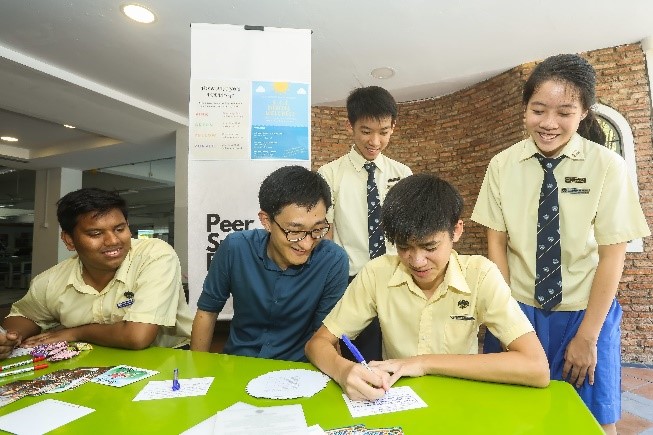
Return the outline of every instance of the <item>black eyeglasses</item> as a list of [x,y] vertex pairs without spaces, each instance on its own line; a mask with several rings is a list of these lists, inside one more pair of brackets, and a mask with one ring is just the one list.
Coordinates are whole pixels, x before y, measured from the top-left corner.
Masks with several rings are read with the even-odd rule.
[[286,237],[289,242],[298,242],[306,238],[310,234],[313,239],[320,239],[324,237],[328,233],[330,228],[330,224],[326,222],[325,227],[308,231],[293,231],[284,229],[272,216],[272,221],[285,233]]

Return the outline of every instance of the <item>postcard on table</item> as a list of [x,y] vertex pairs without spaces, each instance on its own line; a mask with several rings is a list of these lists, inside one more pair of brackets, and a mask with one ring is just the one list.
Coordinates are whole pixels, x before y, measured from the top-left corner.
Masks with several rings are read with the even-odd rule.
[[120,365],[112,368],[99,376],[95,377],[90,381],[100,384],[117,387],[121,387],[144,379],[159,373],[158,371],[151,370],[124,365]]

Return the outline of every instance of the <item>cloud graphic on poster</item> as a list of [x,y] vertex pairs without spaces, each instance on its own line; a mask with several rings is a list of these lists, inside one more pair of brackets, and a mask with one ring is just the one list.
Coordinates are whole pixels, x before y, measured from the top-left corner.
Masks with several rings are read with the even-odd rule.
[[256,88],[255,92],[260,93],[265,93],[266,91],[264,87],[264,86],[261,85]]
[[307,93],[305,89],[304,88],[300,88],[297,90],[297,94],[302,95],[306,95]]

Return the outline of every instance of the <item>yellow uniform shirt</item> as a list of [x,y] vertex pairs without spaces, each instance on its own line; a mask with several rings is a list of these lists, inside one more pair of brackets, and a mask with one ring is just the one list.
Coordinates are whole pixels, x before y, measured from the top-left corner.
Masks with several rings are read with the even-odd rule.
[[[553,309],[559,311],[578,311],[586,308],[592,283],[598,260],[598,245],[616,244],[651,235],[639,203],[639,199],[628,176],[624,159],[612,151],[575,134],[562,151],[565,157],[555,168],[554,173],[559,191],[560,225],[563,294],[562,302]],[[514,145],[493,157],[488,167],[471,219],[484,226],[508,234],[508,250],[507,255],[513,296],[519,301],[531,306],[539,306],[534,299],[536,232],[539,195],[544,175],[540,163],[532,156],[539,151],[530,137]]]
[[478,342],[477,335],[480,324],[485,324],[494,335],[506,345],[533,329],[530,323],[510,294],[510,290],[495,264],[483,256],[459,255],[453,250],[443,282],[428,301],[414,282],[409,272],[396,255],[384,255],[368,262],[348,288],[342,298],[323,322],[330,332],[339,337],[344,334],[355,338],[374,316],[379,316],[383,339],[384,358],[403,358],[425,354],[478,354]]
[[[350,276],[356,275],[369,259],[368,235],[367,184],[368,172],[362,167],[367,161],[352,147],[349,153],[338,159],[324,165],[318,171],[330,186],[333,206],[327,211],[327,221],[334,223],[335,229],[333,235],[333,239],[336,243],[344,248],[349,258],[349,272]],[[380,154],[374,161],[376,166],[375,177],[381,203],[383,203],[388,190],[401,179],[413,174],[408,166]],[[386,242],[386,253],[395,254],[396,250],[393,245]]]
[[[94,323],[101,324],[112,324],[123,320],[160,325],[159,333],[153,345],[164,347],[175,347],[189,343],[193,317],[186,302],[181,283],[181,271],[178,257],[170,245],[158,239],[137,239],[131,241],[131,249],[112,280],[101,292],[84,283],[82,276],[82,265],[77,256],[67,259],[38,275],[33,279],[26,295],[12,306],[9,316],[22,316],[31,320],[45,330],[61,325],[67,328]],[[132,305],[121,308],[117,304],[127,301],[126,292],[134,293]]]

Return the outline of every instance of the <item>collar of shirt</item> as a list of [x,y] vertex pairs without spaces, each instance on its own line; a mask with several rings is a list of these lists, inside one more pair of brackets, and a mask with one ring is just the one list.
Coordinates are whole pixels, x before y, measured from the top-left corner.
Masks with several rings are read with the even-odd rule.
[[[365,158],[358,153],[354,144],[348,154],[350,161],[357,172],[365,171],[363,165],[368,162]],[[373,161],[378,169],[383,172],[385,168],[385,161],[383,158],[383,154],[379,154],[379,156]]]
[[[577,133],[574,134],[559,155],[563,155],[573,160],[585,160],[585,142],[581,136]],[[520,163],[533,157],[533,155],[540,152],[532,138],[530,137],[525,140],[519,159]]]
[[[128,252],[125,258],[116,272],[113,279],[122,282],[123,284],[127,282],[127,276],[130,265],[132,261],[133,245]],[[135,240],[132,240],[132,244],[133,244]]]
[[[435,294],[440,296],[451,288],[455,289],[460,292],[466,294],[472,294],[462,272],[457,253],[455,250],[452,250],[443,282],[437,289]],[[406,283],[410,291],[424,298],[424,294],[414,281],[411,274],[400,260],[398,265],[388,283],[388,287],[397,287]],[[434,301],[439,298],[433,298]]]
[[114,277],[101,292],[91,291],[86,291],[87,284],[84,282],[83,275],[83,265],[77,254],[73,258],[77,263],[77,267],[73,268],[67,282],[67,286],[71,286],[77,290],[84,293],[100,294],[110,287],[111,283],[115,281],[119,281],[125,284],[129,268],[129,264],[131,263],[132,249],[131,247],[129,251],[114,276]]
[[[257,236],[257,244],[256,253],[263,265],[268,270],[280,272],[285,275],[297,275],[306,267],[310,266],[313,257],[320,246],[321,241],[316,245],[308,259],[304,264],[296,266],[289,266],[286,270],[282,270],[267,254],[267,248],[270,238],[270,234],[268,231],[261,229],[255,229]],[[307,237],[311,237],[309,234]]]

